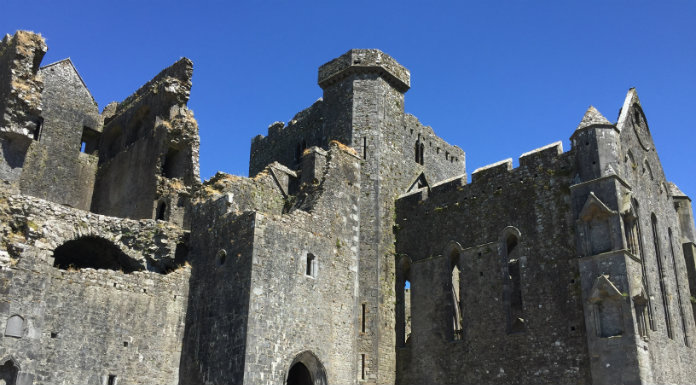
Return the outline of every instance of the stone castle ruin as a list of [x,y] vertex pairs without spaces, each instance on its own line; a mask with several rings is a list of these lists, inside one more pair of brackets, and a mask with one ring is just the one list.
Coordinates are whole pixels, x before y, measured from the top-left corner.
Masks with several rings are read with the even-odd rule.
[[690,199],[665,178],[637,93],[629,90],[615,124],[590,107],[572,135],[570,151],[555,143],[521,155],[517,169],[509,159],[474,171],[468,184],[463,150],[444,141],[404,110],[404,95],[410,86],[410,71],[379,50],[352,50],[318,68],[323,97],[287,123],[275,122],[251,142],[249,178],[220,173],[201,184],[198,163],[198,126],[188,105],[193,63],[183,57],[121,102],[108,104],[101,112],[70,59],[40,66],[47,48],[41,35],[20,31],[0,42],[0,383],[15,385],[150,385],[279,384],[311,385],[530,384],[688,384],[696,377],[696,234]]

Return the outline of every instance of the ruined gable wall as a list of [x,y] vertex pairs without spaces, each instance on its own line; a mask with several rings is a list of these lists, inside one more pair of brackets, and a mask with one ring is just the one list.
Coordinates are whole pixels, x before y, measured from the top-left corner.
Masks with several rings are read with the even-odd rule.
[[192,64],[190,60],[183,58],[163,71],[116,107],[105,119],[105,124],[99,147],[99,165],[92,205],[93,212],[110,215],[133,218],[155,218],[158,204],[163,201],[166,207],[163,219],[188,227],[187,211],[189,206],[188,198],[192,192],[192,187],[199,184],[198,152],[199,148],[198,127],[191,111],[186,108],[191,86]]
[[[397,384],[439,383],[444,384],[474,383],[497,384],[571,384],[589,382],[589,359],[586,348],[578,269],[575,257],[574,223],[571,213],[569,188],[572,178],[573,154],[560,154],[560,144],[521,157],[519,168],[510,170],[511,162],[505,162],[473,172],[471,184],[465,186],[465,180],[455,179],[403,197],[397,201],[396,222],[396,253],[401,258],[410,258],[410,277],[404,277],[404,271],[397,271],[397,291],[402,290],[406,278],[410,280],[412,333],[408,342],[397,346]],[[508,334],[507,307],[505,294],[507,282],[504,231],[510,225],[519,230],[519,259],[524,332]],[[452,322],[450,251],[454,241],[459,245],[460,301],[463,317],[462,339],[455,339]]]
[[0,43],[0,114],[0,126],[3,132],[11,132],[32,138],[37,125],[37,120],[41,112],[41,91],[43,86],[42,79],[38,72],[40,63],[47,50],[44,40],[40,35],[25,31],[17,31],[14,36],[6,35]]
[[97,163],[96,153],[81,152],[81,141],[85,126],[96,133],[101,131],[102,123],[97,106],[92,97],[75,70],[71,62],[67,59],[40,69],[41,75],[44,79],[44,87],[41,98],[43,123],[38,142],[34,142],[28,152],[20,184],[23,193],[85,210],[90,208]]
[[[116,375],[119,382],[136,384],[175,383],[178,377],[178,365],[182,339],[190,269],[185,267],[177,270],[174,262],[177,246],[185,241],[185,235],[179,228],[158,225],[153,221],[140,222],[104,217],[37,199],[3,194],[0,204],[2,243],[0,251],[0,285],[3,301],[0,305],[0,330],[6,331],[6,323],[11,316],[18,315],[24,318],[21,338],[4,335],[0,338],[0,358],[12,357],[19,364],[23,378],[34,384],[102,384],[110,375]],[[84,236],[98,236],[108,240],[140,264],[143,271],[126,274],[122,271],[86,268],[64,270],[53,266],[53,250],[66,242]],[[168,274],[157,273],[171,270],[176,269]]]
[[43,38],[39,35],[24,31],[18,31],[14,36],[6,35],[0,43],[0,150],[2,157],[0,164],[0,176],[3,180],[14,182],[18,180],[21,174],[26,152],[40,126],[42,78],[38,72],[39,65],[47,49]]

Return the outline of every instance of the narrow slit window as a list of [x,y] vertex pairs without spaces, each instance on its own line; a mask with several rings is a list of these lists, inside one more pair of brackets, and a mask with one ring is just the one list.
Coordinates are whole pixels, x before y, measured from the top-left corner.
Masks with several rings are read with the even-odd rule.
[[364,333],[366,332],[366,305],[364,302],[362,305],[361,330],[361,332]]
[[507,324],[508,334],[525,332],[525,322],[523,314],[523,302],[521,288],[521,270],[519,252],[519,241],[516,236],[511,235],[506,239],[507,262],[507,296],[506,300],[508,309],[507,312]]
[[366,354],[362,353],[364,354],[361,354],[361,369],[360,378],[361,380],[365,380],[366,378]]
[[363,159],[366,159],[367,151],[367,137],[363,137]]

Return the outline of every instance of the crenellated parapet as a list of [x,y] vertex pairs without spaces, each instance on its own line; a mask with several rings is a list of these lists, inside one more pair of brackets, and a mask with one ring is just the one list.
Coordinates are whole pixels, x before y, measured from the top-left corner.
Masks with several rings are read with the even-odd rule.
[[343,79],[353,74],[368,73],[375,73],[381,76],[395,88],[404,94],[410,87],[410,72],[390,56],[379,50],[373,49],[352,49],[339,57],[321,66],[318,73],[318,84],[324,89],[333,84],[337,83]]

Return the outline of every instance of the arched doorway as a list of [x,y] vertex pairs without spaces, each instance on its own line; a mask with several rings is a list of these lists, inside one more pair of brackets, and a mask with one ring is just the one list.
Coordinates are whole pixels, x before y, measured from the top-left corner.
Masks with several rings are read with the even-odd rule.
[[311,375],[309,371],[305,365],[299,362],[292,366],[288,374],[287,385],[313,385]]
[[14,362],[10,359],[0,365],[0,384],[15,385],[18,372],[18,369]]
[[296,356],[289,367],[286,384],[289,385],[327,385],[326,374],[324,367],[315,355],[309,351],[304,351]]

